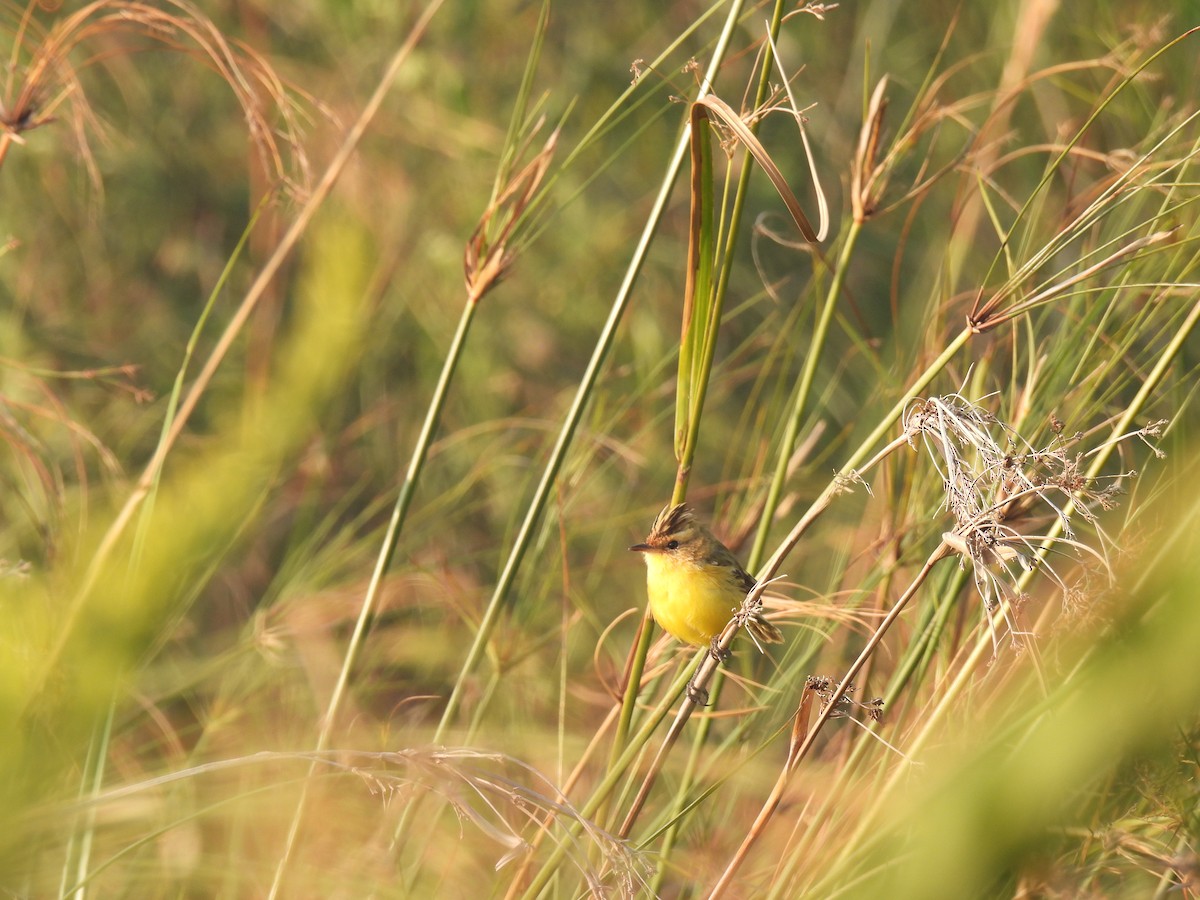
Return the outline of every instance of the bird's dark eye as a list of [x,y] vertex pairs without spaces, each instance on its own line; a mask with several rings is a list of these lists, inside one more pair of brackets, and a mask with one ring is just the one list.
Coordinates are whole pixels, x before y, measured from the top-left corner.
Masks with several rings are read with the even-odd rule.
[[679,546],[679,540],[670,540],[666,545],[667,550],[676,550]]

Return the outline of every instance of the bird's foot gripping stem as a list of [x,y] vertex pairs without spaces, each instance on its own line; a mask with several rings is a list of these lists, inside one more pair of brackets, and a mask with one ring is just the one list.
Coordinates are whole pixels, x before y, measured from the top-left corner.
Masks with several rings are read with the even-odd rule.
[[694,679],[688,681],[685,692],[688,699],[697,706],[704,707],[709,706],[709,693],[706,688],[695,686]]
[[718,634],[712,638],[709,649],[712,657],[719,663],[723,663],[727,661],[731,658],[732,654],[730,650],[721,646],[720,641],[721,635]]

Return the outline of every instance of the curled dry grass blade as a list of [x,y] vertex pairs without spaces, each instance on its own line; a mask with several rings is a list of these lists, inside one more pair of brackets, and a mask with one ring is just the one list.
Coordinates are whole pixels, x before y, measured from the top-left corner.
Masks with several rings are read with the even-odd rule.
[[91,150],[91,134],[101,132],[99,121],[89,106],[80,72],[71,57],[97,47],[82,68],[104,63],[114,55],[133,55],[139,48],[138,41],[150,41],[211,68],[231,88],[245,117],[249,138],[264,170],[301,198],[307,191],[309,167],[301,133],[303,115],[293,89],[284,83],[265,60],[245,46],[234,46],[198,7],[184,0],[165,0],[166,9],[127,0],[98,0],[56,20],[46,29],[38,20],[40,3],[30,1],[23,10],[6,3],[0,13],[17,20],[11,27],[14,39],[0,104],[0,167],[12,145],[24,142],[23,134],[56,121],[65,115],[83,163],[96,187],[101,185],[101,173]]
[[[900,165],[916,153],[922,137],[938,129],[943,121],[954,117],[954,103],[944,107],[938,102],[938,90],[945,82],[932,76],[942,51],[930,66],[930,76],[918,91],[895,139],[881,157],[880,146],[886,110],[887,76],[880,79],[868,102],[850,169],[851,217],[840,240],[841,245],[809,344],[795,397],[787,418],[784,433],[748,562],[752,571],[761,563],[784,489],[789,467],[812,403],[812,393],[838,305],[845,299],[846,282],[866,223],[905,201],[914,201],[914,206],[945,176],[971,156],[969,141],[934,173],[929,175],[923,162],[918,176],[903,197],[882,208],[886,190]],[[950,25],[943,40],[942,52],[954,25]]]
[[[820,240],[781,171],[744,117],[713,93],[696,99],[690,110],[691,212],[680,348],[680,375],[677,389],[676,452],[679,468],[672,502],[683,502],[694,453],[723,305],[724,287],[728,282],[730,256],[745,192],[745,177],[736,194],[730,220],[728,245],[723,249],[724,265],[714,266],[716,243],[711,220],[713,203],[711,151],[707,124],[715,117],[734,144],[742,146],[768,176],[805,240],[813,244]],[[819,182],[815,183],[822,213],[828,209]],[[768,56],[765,65],[769,71],[773,57]],[[821,231],[828,225],[823,216]]]

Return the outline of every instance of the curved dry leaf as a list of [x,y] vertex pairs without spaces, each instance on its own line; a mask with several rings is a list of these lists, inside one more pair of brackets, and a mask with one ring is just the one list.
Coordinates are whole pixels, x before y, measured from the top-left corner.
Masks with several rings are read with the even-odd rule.
[[741,143],[760,165],[776,189],[800,231],[810,243],[816,243],[820,239],[783,175],[769,154],[738,113],[724,101],[711,94],[696,101],[692,106],[691,117],[693,135],[697,135],[701,122],[712,114],[716,115],[733,136]]

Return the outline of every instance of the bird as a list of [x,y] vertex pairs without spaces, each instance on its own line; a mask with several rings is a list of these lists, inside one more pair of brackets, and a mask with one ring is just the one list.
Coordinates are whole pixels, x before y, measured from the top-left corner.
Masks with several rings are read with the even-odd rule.
[[[745,571],[734,554],[701,523],[686,504],[667,505],[657,517],[645,541],[631,546],[629,550],[641,553],[647,566],[647,586],[650,611],[658,625],[681,642],[697,647],[709,646],[718,659],[725,655],[719,651],[717,640],[747,595],[756,585],[755,579]],[[746,627],[757,640],[764,643],[781,643],[785,639],[777,627],[768,621],[760,610],[745,620]]]

